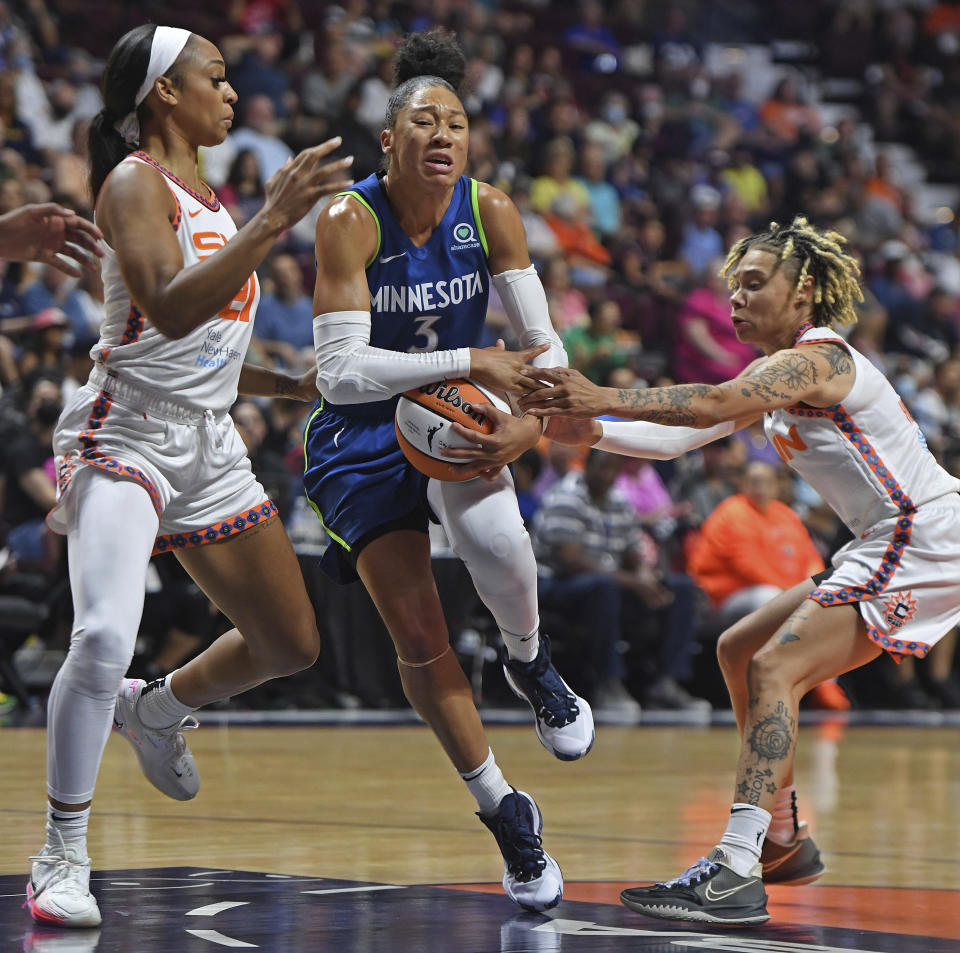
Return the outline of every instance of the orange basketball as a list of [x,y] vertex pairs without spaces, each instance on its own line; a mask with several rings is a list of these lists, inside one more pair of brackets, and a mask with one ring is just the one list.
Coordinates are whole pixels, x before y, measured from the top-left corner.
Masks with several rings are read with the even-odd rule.
[[463,472],[467,465],[458,463],[443,455],[443,449],[473,446],[470,442],[453,431],[451,425],[453,421],[480,433],[490,433],[493,427],[483,414],[473,408],[477,403],[490,403],[506,413],[510,412],[509,405],[491,391],[467,379],[453,379],[423,385],[405,392],[398,402],[395,418],[395,428],[399,445],[406,458],[419,471],[429,477],[443,481],[458,482],[473,478]]

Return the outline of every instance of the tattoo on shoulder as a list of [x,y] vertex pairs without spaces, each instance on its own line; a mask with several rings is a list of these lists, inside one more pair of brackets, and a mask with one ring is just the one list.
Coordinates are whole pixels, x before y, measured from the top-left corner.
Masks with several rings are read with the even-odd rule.
[[830,369],[826,379],[828,381],[835,377],[849,374],[853,368],[853,360],[844,346],[833,344],[823,344],[815,346],[815,352],[828,363]]
[[778,356],[773,360],[765,362],[742,381],[741,394],[746,397],[758,396],[767,401],[792,400],[797,399],[799,394],[818,382],[817,365],[805,354],[792,351]]

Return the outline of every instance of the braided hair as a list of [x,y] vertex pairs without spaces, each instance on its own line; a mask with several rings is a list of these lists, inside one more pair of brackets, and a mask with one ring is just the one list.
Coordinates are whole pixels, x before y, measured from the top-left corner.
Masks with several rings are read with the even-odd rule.
[[416,92],[426,87],[441,86],[459,96],[466,72],[466,61],[453,33],[441,27],[422,33],[408,34],[398,46],[394,68],[394,90],[389,99],[386,110],[386,128],[392,128],[399,112],[405,107]]
[[742,239],[733,246],[720,272],[732,289],[734,283],[733,272],[749,250],[756,249],[770,252],[776,256],[780,264],[786,264],[797,273],[796,287],[798,291],[809,274],[814,279],[812,324],[829,327],[857,323],[856,303],[864,300],[859,282],[860,268],[855,259],[842,249],[847,239],[833,230],[820,231],[810,225],[805,217],[797,216],[789,226],[783,226],[773,221],[767,230]]

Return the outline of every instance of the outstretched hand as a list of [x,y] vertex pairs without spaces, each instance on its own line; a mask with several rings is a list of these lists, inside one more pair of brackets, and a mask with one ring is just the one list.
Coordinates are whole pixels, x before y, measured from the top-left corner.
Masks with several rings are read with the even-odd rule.
[[264,187],[266,199],[262,210],[280,231],[293,226],[310,211],[320,198],[344,190],[354,182],[346,173],[353,162],[353,155],[320,164],[322,160],[342,144],[342,137],[336,136],[316,146],[305,149],[285,162],[271,177]]
[[27,204],[0,217],[0,258],[12,261],[35,261],[49,265],[73,277],[79,277],[84,269],[95,271],[104,252],[98,241],[104,237],[94,224],[71,210],[56,203]]
[[607,389],[597,386],[575,369],[562,367],[548,368],[527,367],[521,370],[522,375],[544,386],[523,395],[519,401],[520,409],[541,417],[560,415],[581,418],[585,417],[592,418],[610,412],[611,403],[606,396]]

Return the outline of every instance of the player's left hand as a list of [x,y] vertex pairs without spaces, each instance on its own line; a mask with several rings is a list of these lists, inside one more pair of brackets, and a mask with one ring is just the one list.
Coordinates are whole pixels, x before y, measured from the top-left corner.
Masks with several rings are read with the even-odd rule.
[[560,415],[575,417],[597,417],[609,412],[612,402],[608,397],[609,389],[596,386],[580,372],[572,368],[557,367],[548,369],[532,367],[524,367],[521,372],[524,376],[551,386],[525,393],[519,400],[519,409],[541,417]]
[[472,475],[479,475],[491,480],[495,478],[502,467],[517,458],[525,451],[536,444],[540,437],[542,428],[539,420],[531,415],[520,419],[487,403],[472,405],[491,421],[493,429],[490,434],[484,434],[468,429],[457,423],[453,422],[450,429],[474,445],[466,448],[448,448],[443,451],[444,456],[450,457],[463,464],[470,464],[469,471]]

